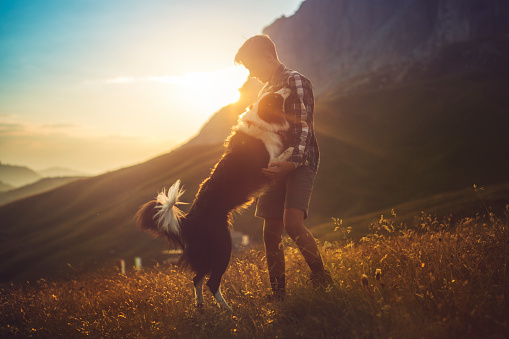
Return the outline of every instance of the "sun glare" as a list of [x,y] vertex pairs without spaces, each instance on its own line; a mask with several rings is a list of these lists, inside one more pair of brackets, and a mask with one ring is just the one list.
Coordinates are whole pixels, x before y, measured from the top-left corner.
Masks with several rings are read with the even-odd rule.
[[247,79],[248,73],[245,68],[232,66],[232,67],[220,70],[208,72],[195,72],[189,73],[179,76],[172,76],[154,77],[150,79],[174,85],[178,88],[180,98],[182,102],[186,102],[189,108],[199,109],[203,116],[208,117],[214,113],[222,107],[235,102],[239,99],[240,94],[238,90]]

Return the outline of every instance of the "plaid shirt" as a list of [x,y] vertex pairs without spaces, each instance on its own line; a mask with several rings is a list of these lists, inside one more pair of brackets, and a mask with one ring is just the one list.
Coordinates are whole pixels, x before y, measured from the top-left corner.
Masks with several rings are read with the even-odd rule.
[[289,120],[291,125],[292,137],[290,146],[294,146],[294,151],[289,160],[293,162],[296,168],[303,165],[308,165],[316,174],[319,163],[319,150],[313,127],[314,99],[312,84],[306,77],[295,71],[287,68],[282,64],[276,71],[272,78],[261,90],[260,95],[266,92],[275,92],[285,87],[290,88],[292,92],[285,102],[285,113],[293,116]]

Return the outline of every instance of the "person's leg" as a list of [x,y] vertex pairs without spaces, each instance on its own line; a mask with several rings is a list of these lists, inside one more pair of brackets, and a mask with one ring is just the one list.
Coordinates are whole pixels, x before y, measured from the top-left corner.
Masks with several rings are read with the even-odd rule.
[[298,247],[306,262],[311,269],[310,280],[315,288],[324,288],[333,284],[333,281],[329,272],[325,270],[323,262],[315,240],[310,231],[304,225],[305,212],[303,210],[292,208],[286,208],[284,216],[284,224],[286,232],[292,239]]
[[287,233],[296,244],[308,265],[313,273],[323,274],[324,270],[323,262],[315,239],[309,230],[305,227],[304,222],[305,212],[302,210],[294,208],[286,208],[284,216],[284,226]]
[[284,249],[282,241],[282,236],[284,232],[284,226],[283,221],[285,193],[286,189],[284,180],[273,184],[263,195],[258,198],[255,215],[264,219],[263,235],[265,247],[265,253],[271,288],[273,293],[268,299],[282,300],[285,296],[285,266]]
[[285,294],[285,268],[284,247],[282,241],[282,237],[284,230],[283,220],[274,218],[265,218],[264,223],[263,234],[265,247],[266,259],[270,282],[274,297],[279,298],[284,298]]
[[301,166],[294,171],[287,182],[286,188],[286,195],[283,222],[286,232],[290,236],[297,246],[311,270],[310,280],[315,287],[322,287],[332,285],[332,279],[329,272],[325,271],[323,262],[316,241],[311,233],[304,224],[304,220],[306,219],[315,178],[316,174],[312,170],[305,166]]

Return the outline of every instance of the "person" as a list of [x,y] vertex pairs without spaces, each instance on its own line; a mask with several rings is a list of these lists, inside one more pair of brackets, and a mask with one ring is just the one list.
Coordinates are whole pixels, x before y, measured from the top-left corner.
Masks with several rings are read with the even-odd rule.
[[291,141],[294,151],[289,160],[271,163],[263,171],[267,177],[273,179],[273,183],[268,190],[258,198],[255,215],[264,219],[263,234],[267,265],[272,293],[268,299],[283,300],[286,294],[285,261],[282,239],[284,230],[295,243],[311,271],[310,280],[316,288],[332,285],[330,273],[324,269],[324,265],[314,237],[303,223],[307,217],[309,204],[315,178],[319,163],[319,150],[313,128],[314,96],[311,82],[301,74],[286,67],[279,60],[275,45],[268,35],[256,35],[246,40],[235,55],[235,64],[244,66],[249,72],[249,76],[257,79],[265,85],[260,92],[260,96],[267,92],[275,92],[284,87],[291,88],[291,93],[285,102],[285,113],[289,118],[292,134]]

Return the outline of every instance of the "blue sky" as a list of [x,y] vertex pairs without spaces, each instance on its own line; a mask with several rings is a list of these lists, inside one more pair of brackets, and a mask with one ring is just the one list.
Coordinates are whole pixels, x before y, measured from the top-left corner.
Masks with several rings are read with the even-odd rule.
[[[261,33],[263,28],[282,15],[291,16],[300,6],[301,0],[216,1],[130,0],[0,0],[0,162],[42,169],[53,166],[65,166],[93,173],[97,173],[136,163],[165,152],[192,136],[216,109],[236,99],[237,89],[247,75],[244,69],[233,65],[234,54],[246,38]],[[196,100],[196,91],[206,92],[208,88],[216,88],[215,92]]]

